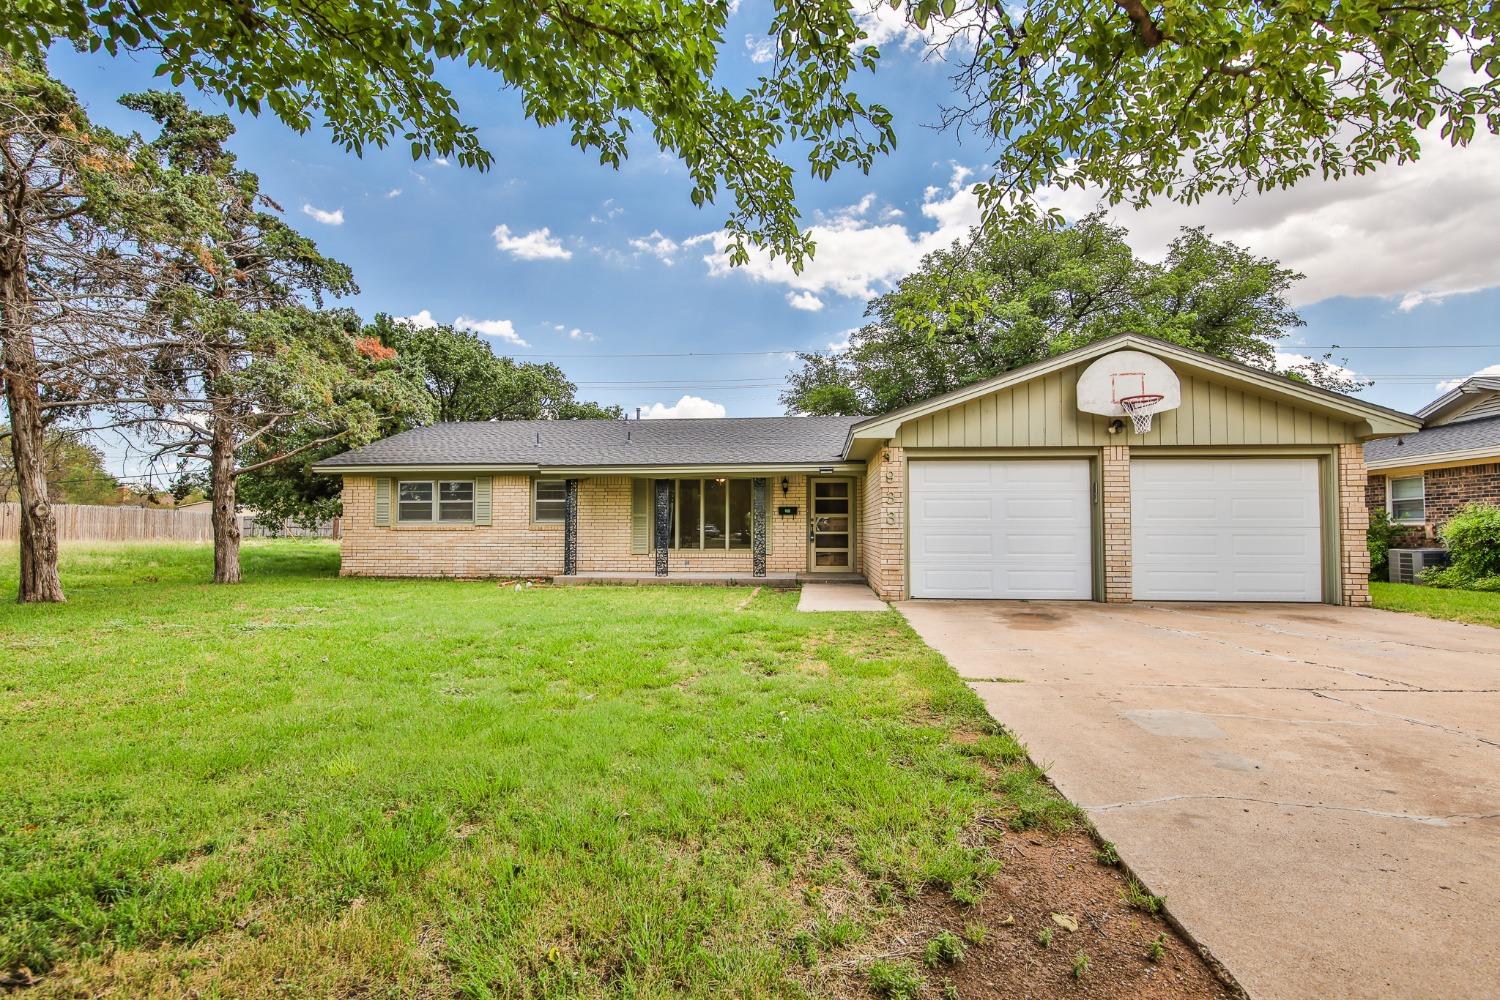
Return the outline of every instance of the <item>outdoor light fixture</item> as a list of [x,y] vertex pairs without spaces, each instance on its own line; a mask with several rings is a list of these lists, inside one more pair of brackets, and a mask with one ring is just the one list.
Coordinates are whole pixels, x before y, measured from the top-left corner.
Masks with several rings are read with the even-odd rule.
[[833,467],[819,467],[819,473],[825,475],[831,475],[834,471]]
[[781,479],[780,484],[781,490],[784,496],[788,495],[790,486],[788,478],[784,477]]
[[1115,419],[1108,425],[1108,433],[1112,435],[1120,433],[1124,428],[1123,420]]

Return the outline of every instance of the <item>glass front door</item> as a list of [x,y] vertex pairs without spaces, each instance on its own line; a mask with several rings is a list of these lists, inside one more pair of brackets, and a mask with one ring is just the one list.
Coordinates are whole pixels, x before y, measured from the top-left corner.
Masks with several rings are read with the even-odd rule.
[[809,511],[809,569],[813,571],[850,572],[853,566],[855,528],[853,484],[850,479],[810,479],[811,493]]

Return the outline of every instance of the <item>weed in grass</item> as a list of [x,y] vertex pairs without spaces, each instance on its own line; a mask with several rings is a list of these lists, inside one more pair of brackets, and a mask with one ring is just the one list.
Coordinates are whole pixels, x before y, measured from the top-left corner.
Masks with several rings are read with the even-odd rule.
[[924,978],[913,962],[906,960],[891,960],[881,959],[871,963],[867,972],[867,980],[871,993],[886,1000],[919,1000]]
[[1089,956],[1080,950],[1074,957],[1072,963],[1072,975],[1077,980],[1081,980],[1086,976],[1089,971],[1091,963]]
[[1126,885],[1121,891],[1121,896],[1128,905],[1153,915],[1159,914],[1165,907],[1165,897],[1157,896],[1150,893],[1138,880],[1132,878],[1127,881]]
[[982,946],[988,937],[988,927],[982,923],[972,922],[965,925],[963,932],[964,939],[973,946]]
[[810,931],[802,930],[793,935],[791,943],[791,951],[796,961],[805,967],[810,967],[814,965],[819,954],[818,946],[814,936]]
[[941,986],[940,995],[943,1000],[959,1000],[960,995],[956,984],[950,979],[945,978]]
[[963,959],[966,951],[965,945],[959,936],[948,930],[943,930],[929,940],[924,948],[923,959],[927,966],[934,967],[941,965],[955,965]]
[[826,918],[819,920],[813,931],[814,939],[823,950],[833,950],[846,947],[857,942],[862,937],[864,932],[862,927],[847,917],[842,917],[837,920],[831,921]]
[[1157,936],[1151,943],[1148,949],[1146,958],[1153,963],[1158,963],[1166,954],[1165,934]]
[[875,886],[874,895],[875,900],[881,907],[891,907],[897,905],[898,899],[895,889],[888,883],[884,882],[880,882]]
[[1042,948],[1049,948],[1053,942],[1054,932],[1050,927],[1044,927],[1037,933],[1037,941]]
[[1120,863],[1120,858],[1114,844],[1109,841],[1102,841],[1095,853],[1096,860],[1099,864],[1110,867],[1117,867]]

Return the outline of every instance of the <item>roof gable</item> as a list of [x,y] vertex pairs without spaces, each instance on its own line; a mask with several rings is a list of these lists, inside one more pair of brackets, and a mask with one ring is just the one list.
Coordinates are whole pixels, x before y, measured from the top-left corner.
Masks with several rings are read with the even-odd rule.
[[1416,415],[1429,427],[1455,422],[1500,414],[1500,376],[1475,376],[1465,381],[1418,411]]

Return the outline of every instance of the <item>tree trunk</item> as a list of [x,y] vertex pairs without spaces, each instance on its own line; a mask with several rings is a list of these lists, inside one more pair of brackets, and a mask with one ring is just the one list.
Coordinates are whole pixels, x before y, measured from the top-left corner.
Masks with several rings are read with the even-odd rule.
[[242,578],[239,557],[241,535],[237,515],[235,463],[235,445],[232,421],[227,411],[231,401],[220,393],[219,379],[229,370],[227,358],[216,356],[208,374],[210,397],[213,401],[210,458],[212,506],[211,516],[214,539],[214,582],[222,584],[240,583]]
[[23,264],[13,260],[0,263],[0,367],[4,367],[6,396],[11,426],[11,445],[20,510],[20,574],[18,600],[22,603],[64,602],[65,598],[58,573],[58,535],[45,473],[44,431],[38,384],[38,366],[30,324],[30,295]]

